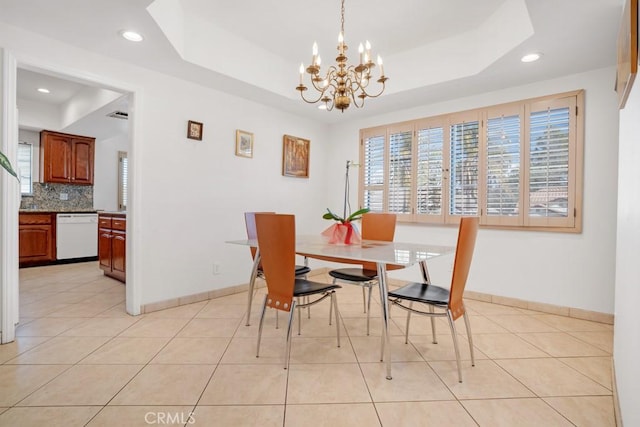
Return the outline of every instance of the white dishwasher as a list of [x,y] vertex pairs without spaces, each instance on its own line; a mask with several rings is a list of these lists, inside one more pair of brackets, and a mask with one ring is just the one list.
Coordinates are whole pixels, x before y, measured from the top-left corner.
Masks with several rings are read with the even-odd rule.
[[56,217],[56,240],[57,260],[66,259],[92,257],[97,257],[97,242],[98,218],[97,213],[58,213]]

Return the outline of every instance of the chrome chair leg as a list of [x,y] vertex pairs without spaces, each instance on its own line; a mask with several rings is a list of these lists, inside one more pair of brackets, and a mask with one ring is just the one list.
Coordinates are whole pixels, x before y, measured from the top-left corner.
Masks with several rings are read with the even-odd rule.
[[[372,287],[370,283],[367,287],[368,287],[368,299],[366,311],[367,315],[367,336],[371,335],[370,334],[370,313],[371,311],[370,306],[371,308]],[[364,288],[363,286],[363,290],[364,292]]]
[[335,319],[337,334],[337,346],[339,347],[341,346],[340,339],[340,332],[339,315],[337,303],[337,295],[335,291],[331,291],[331,304],[334,308],[335,315]]
[[284,369],[288,369],[291,349],[291,337],[293,322],[295,314],[296,308],[296,301],[294,300],[290,309],[289,316],[287,331],[287,338],[285,354]]
[[[430,316],[431,325],[432,331],[432,342],[433,344],[437,344],[436,330],[436,326],[435,322],[436,320],[434,316]],[[429,311],[430,313],[434,313],[434,307],[431,305],[429,305]]]
[[262,333],[265,314],[267,306],[267,301],[268,295],[265,295],[264,301],[261,313],[259,324],[258,338],[257,345],[256,357],[258,358],[259,357],[259,353]]
[[465,326],[467,333],[470,350],[470,351],[472,366],[475,366],[474,352],[472,334],[471,335],[470,323],[465,309],[465,313],[463,315]]
[[447,308],[447,316],[449,323],[452,335],[455,352],[459,381],[462,384],[462,375],[461,366],[460,353],[458,344],[457,335],[455,324],[451,311]]
[[[301,309],[299,303],[298,304],[298,335],[301,335],[301,320],[302,316]],[[304,304],[304,300],[308,298],[309,297],[303,297],[303,302]]]
[[362,290],[363,304],[364,313],[367,313],[367,309],[365,293],[365,288],[366,287],[362,286]]
[[[333,304],[330,304],[329,321],[329,325],[332,325],[332,320]],[[335,285],[336,283],[336,278],[334,278],[332,284]]]
[[[408,338],[410,322],[411,315],[411,311],[407,311],[407,315],[405,333],[405,344],[408,344]],[[413,301],[410,301],[409,304],[409,308],[412,309],[413,307]]]

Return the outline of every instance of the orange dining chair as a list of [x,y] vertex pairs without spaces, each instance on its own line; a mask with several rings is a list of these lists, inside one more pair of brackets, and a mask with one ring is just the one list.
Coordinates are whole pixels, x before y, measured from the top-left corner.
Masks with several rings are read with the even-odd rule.
[[[253,240],[257,239],[255,215],[261,213],[276,213],[274,212],[245,212],[245,222],[248,240]],[[307,278],[307,274],[312,270],[307,265],[307,259],[305,256],[305,265],[295,265],[295,275]],[[264,280],[264,276],[261,263],[258,265],[257,276]],[[251,255],[254,260],[257,252],[256,247],[250,247]],[[247,313],[247,325],[249,322],[250,313]],[[276,316],[276,329],[278,326],[278,319]],[[310,319],[310,307],[308,310],[308,316]],[[254,288],[254,292],[258,291]]]
[[[370,308],[372,287],[378,283],[377,272],[377,264],[369,262],[363,262],[360,267],[335,269],[328,272],[333,279],[333,284],[337,282],[362,286],[364,312],[367,313],[367,335],[369,335],[370,325]],[[396,215],[387,213],[367,213],[362,216],[362,240],[393,241],[395,232],[396,220]],[[387,265],[387,271],[405,267],[393,265]],[[368,300],[365,296],[365,289],[368,289]]]
[[[270,214],[255,214],[257,237],[267,290],[262,309],[259,326],[256,357],[259,357],[260,345],[264,319],[267,307],[280,311],[284,311],[289,313],[286,342],[284,368],[288,369],[291,346],[291,331],[296,309],[304,308],[317,303],[329,297],[335,314],[335,318],[337,334],[337,346],[340,347],[340,331],[336,291],[340,286],[335,284],[319,283],[296,277],[294,268],[295,264],[295,219],[294,215]],[[310,301],[310,297],[318,297]]]
[[[469,321],[463,300],[463,296],[474,250],[479,223],[478,217],[461,217],[450,289],[447,289],[427,283],[410,283],[388,293],[389,299],[392,304],[408,311],[406,324],[405,343],[408,343],[409,326],[411,313],[430,316],[432,320],[434,343],[436,343],[434,317],[447,317],[452,334],[457,364],[459,382],[462,382],[462,376],[461,363],[456,330],[454,321],[463,315],[468,338],[472,366],[475,366],[473,343]],[[413,302],[421,303],[427,306],[428,312],[413,308]],[[404,305],[408,300],[409,306]],[[434,311],[438,308],[442,311]]]

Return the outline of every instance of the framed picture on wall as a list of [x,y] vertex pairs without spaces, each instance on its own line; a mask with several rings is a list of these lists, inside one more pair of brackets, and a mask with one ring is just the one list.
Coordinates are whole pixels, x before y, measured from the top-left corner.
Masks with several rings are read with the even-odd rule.
[[309,177],[309,166],[310,144],[310,140],[296,137],[288,135],[284,135],[283,140],[283,157],[282,172],[283,176],[307,178]]
[[624,107],[637,73],[638,65],[638,0],[626,0],[622,18],[617,39],[617,63],[616,84],[615,88],[618,95],[620,110]]
[[188,121],[187,138],[190,138],[188,139],[202,140],[203,130],[203,123],[197,122],[190,120]]
[[252,158],[253,156],[253,133],[248,132],[240,130],[236,130],[236,149],[235,154],[238,156]]

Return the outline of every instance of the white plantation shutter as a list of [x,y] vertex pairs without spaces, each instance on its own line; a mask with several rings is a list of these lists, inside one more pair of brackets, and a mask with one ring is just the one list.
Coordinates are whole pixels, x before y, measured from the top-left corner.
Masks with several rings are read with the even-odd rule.
[[30,195],[33,193],[33,189],[32,185],[33,181],[33,148],[32,143],[20,142],[18,146],[17,155],[17,172],[20,178],[20,184],[21,194]]
[[388,207],[387,211],[392,213],[401,214],[412,214],[412,144],[412,130],[410,128],[401,130],[391,130],[389,137],[389,170]]
[[443,182],[445,133],[442,125],[435,125],[431,126],[419,124],[417,132],[416,171],[416,212],[418,220],[427,222],[434,221],[442,221],[444,213],[443,206]]
[[521,162],[523,122],[520,112],[523,108],[516,107],[507,112],[496,117],[490,112],[486,121],[484,168],[484,178],[485,200],[483,215],[486,224],[505,225],[519,225],[522,220],[522,173]]
[[386,133],[383,129],[381,133],[373,132],[363,136],[362,140],[361,169],[361,180],[363,188],[362,208],[368,208],[373,212],[384,212],[384,194],[385,172],[384,164],[385,154],[385,141]]
[[528,155],[528,187],[527,219],[530,225],[558,226],[573,226],[575,200],[573,196],[575,183],[574,174],[575,145],[572,141],[575,133],[575,103],[571,97],[552,102],[533,104],[528,114],[529,118],[528,131],[529,136]]
[[450,124],[450,168],[449,190],[450,198],[448,216],[471,216],[478,215],[478,177],[479,155],[479,120],[473,120]]
[[581,232],[582,220],[580,209],[582,186],[584,116],[580,112],[584,105],[584,91],[571,92],[437,116],[361,130],[360,207],[369,207],[372,211],[396,213],[399,222],[457,223],[461,216],[479,216],[483,226],[530,228],[548,231]]
[[118,204],[119,210],[127,210],[128,194],[128,161],[127,152],[119,151],[118,154]]

